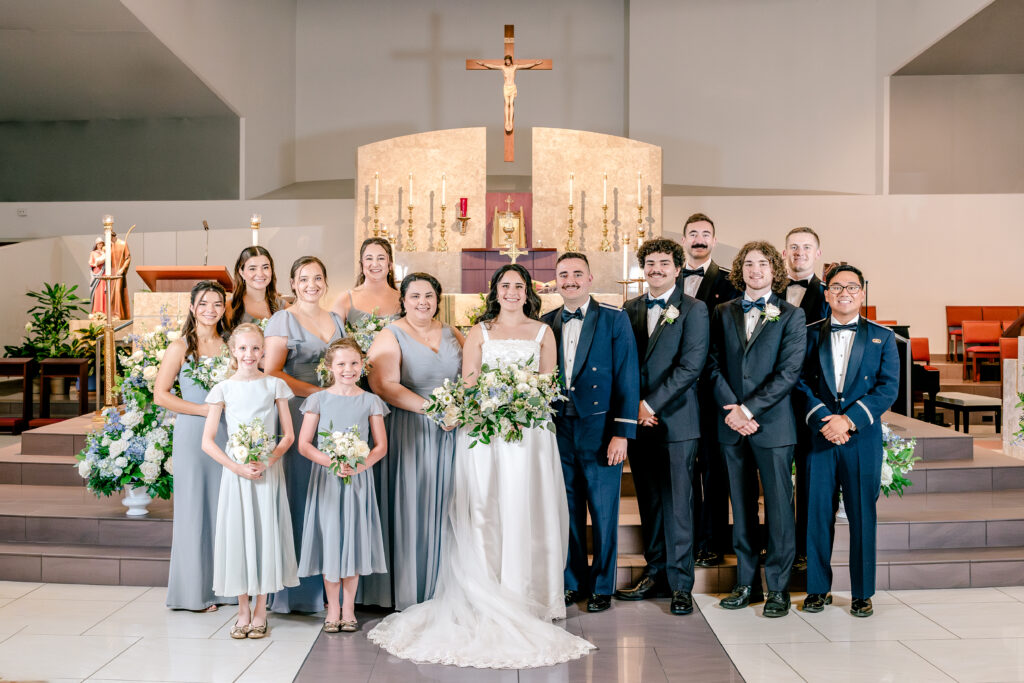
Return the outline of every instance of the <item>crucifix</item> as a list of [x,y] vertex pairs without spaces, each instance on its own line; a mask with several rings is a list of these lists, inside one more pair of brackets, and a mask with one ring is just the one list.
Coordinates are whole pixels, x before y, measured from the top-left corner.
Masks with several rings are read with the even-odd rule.
[[514,25],[504,25],[504,56],[502,60],[486,60],[466,59],[466,70],[479,70],[490,69],[502,71],[504,80],[503,90],[504,108],[504,161],[509,162],[514,161],[514,103],[517,92],[517,88],[515,84],[515,71],[520,70],[552,70],[552,59],[526,60],[515,60],[514,49]]

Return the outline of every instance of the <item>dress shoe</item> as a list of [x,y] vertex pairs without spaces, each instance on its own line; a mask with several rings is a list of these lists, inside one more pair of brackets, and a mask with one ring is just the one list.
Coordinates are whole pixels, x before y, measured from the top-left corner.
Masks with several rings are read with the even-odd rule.
[[831,594],[807,594],[802,606],[802,611],[810,613],[818,613],[822,612],[825,606],[832,603],[832,598]]
[[792,565],[792,570],[798,572],[805,572],[807,569],[807,559],[806,555],[797,555]]
[[588,600],[586,606],[587,612],[601,612],[607,610],[611,605],[611,595],[598,594],[594,593]]
[[722,562],[722,556],[714,552],[706,550],[702,550],[697,553],[695,561],[695,566],[704,568],[720,565]]
[[786,616],[789,612],[791,603],[789,593],[785,591],[768,591],[767,598],[763,611],[763,616],[769,618],[776,618]]
[[670,593],[667,588],[660,585],[658,581],[652,577],[645,575],[632,587],[622,590],[618,590],[613,594],[616,599],[631,601],[636,601],[649,598],[664,597],[668,597]]
[[853,616],[860,617],[870,617],[873,613],[873,608],[871,599],[854,598],[852,601],[850,612]]
[[764,599],[763,593],[759,590],[755,592],[751,586],[736,585],[730,595],[724,598],[720,602],[720,606],[725,609],[735,610],[744,608],[751,604],[761,603]]
[[682,615],[690,615],[693,611],[693,604],[691,592],[680,590],[672,592],[672,598],[670,608],[671,614]]
[[576,590],[568,590],[568,589],[564,591],[564,598],[565,606],[570,606],[579,602],[584,598],[581,592]]

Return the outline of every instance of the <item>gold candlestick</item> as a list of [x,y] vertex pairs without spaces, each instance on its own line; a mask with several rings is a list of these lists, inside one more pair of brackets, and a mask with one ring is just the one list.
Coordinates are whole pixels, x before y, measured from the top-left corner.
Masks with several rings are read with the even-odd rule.
[[411,203],[408,207],[407,235],[408,235],[404,250],[412,252],[416,250],[414,239],[413,226],[413,220],[412,215],[414,206]]
[[442,203],[440,206],[441,213],[440,222],[440,237],[437,248],[437,251],[442,252],[448,252],[448,245],[446,241],[445,214],[446,204]]
[[379,204],[375,203],[373,206],[373,237],[379,237],[380,235],[378,214],[379,210]]
[[600,250],[603,252],[611,252],[613,249],[610,241],[608,237],[608,220],[607,216],[608,206],[606,203],[602,205],[603,213],[603,219],[602,240],[600,246]]
[[565,246],[566,251],[577,251],[577,244],[574,237],[574,226],[573,213],[574,207],[571,202],[568,206],[568,210],[569,214],[568,221],[567,238]]
[[638,211],[637,242],[637,249],[639,249],[645,239],[645,229],[642,216],[643,208],[642,204],[637,206]]

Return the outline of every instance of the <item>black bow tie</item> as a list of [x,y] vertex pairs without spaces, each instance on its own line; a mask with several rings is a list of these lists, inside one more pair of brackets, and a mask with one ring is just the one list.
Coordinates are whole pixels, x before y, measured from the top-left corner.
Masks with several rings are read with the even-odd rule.
[[705,273],[704,267],[700,267],[696,269],[688,269],[684,267],[681,271],[681,277],[685,279],[686,277],[691,276],[696,276],[703,277]]
[[570,312],[563,308],[561,315],[561,319],[563,323],[565,323],[573,319],[576,319],[582,321],[584,318],[582,308],[578,308],[575,312]]
[[852,323],[846,324],[831,324],[831,332],[842,331],[856,331],[858,326],[856,322]]
[[798,280],[790,279],[788,285],[789,286],[800,286],[805,288],[805,289],[809,287],[809,280]]
[[751,301],[747,299],[742,299],[741,304],[743,312],[746,313],[755,307],[763,313],[766,307],[766,303],[764,297],[760,297],[757,301]]
[[646,305],[648,309],[656,307],[665,308],[667,304],[662,299],[654,298],[648,298],[646,301]]

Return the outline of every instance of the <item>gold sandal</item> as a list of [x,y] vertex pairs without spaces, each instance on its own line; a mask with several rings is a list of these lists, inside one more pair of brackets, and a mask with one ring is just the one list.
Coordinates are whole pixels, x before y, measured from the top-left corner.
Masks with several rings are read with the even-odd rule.
[[266,637],[268,632],[268,622],[258,626],[251,626],[247,636],[250,639],[260,639]]
[[323,631],[327,633],[338,633],[341,627],[342,623],[341,621],[332,621],[324,620]]
[[354,632],[358,631],[358,622],[354,620],[349,621],[342,620],[340,623],[340,631],[345,632]]
[[246,639],[252,628],[251,625],[247,624],[243,626],[240,626],[236,624],[230,629],[230,637],[233,639]]

